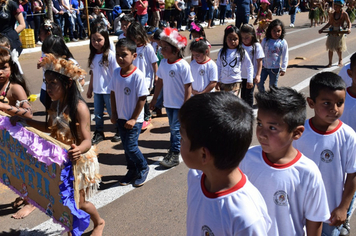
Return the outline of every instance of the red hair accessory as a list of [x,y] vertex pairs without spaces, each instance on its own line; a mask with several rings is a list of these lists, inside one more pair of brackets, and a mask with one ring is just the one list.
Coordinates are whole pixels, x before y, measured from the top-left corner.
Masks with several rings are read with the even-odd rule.
[[179,49],[183,48],[183,47],[187,46],[187,38],[179,34],[177,29],[168,27],[163,30],[163,31],[160,35],[162,40],[170,44]]
[[204,39],[203,37],[198,37],[200,38],[195,38],[196,43],[197,42]]

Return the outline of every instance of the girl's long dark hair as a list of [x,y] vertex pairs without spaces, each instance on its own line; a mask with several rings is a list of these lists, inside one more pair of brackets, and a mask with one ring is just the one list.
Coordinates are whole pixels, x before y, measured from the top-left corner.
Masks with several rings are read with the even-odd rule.
[[[71,133],[75,139],[76,143],[79,139],[79,137],[76,125],[77,121],[77,107],[79,102],[82,101],[86,104],[85,100],[83,99],[75,81],[72,80],[68,77],[53,71],[48,70],[44,73],[50,73],[55,76],[55,78],[61,82],[62,89],[66,92],[65,93],[64,103],[68,106],[69,112],[70,121],[69,124],[71,132]],[[70,82],[72,82],[71,84],[70,86]]]
[[125,36],[134,41],[134,39],[140,42],[138,43],[140,44],[146,45],[150,42],[147,34],[145,30],[141,24],[139,22],[135,21],[130,24],[127,30],[127,35]]
[[239,29],[235,26],[234,25],[231,25],[227,26],[224,32],[223,47],[221,50],[220,57],[222,60],[225,55],[226,58],[226,53],[229,48],[228,49],[227,40],[227,36],[231,33],[235,33],[238,35],[239,41],[238,45],[236,49],[236,52],[240,54],[240,61],[242,61],[243,60],[245,55],[245,51],[243,47],[242,46],[241,34]]
[[11,70],[11,74],[9,79],[10,83],[13,83],[18,84],[23,87],[24,90],[27,96],[31,95],[30,94],[25,80],[22,74],[20,72],[17,63],[15,63],[12,59],[10,50],[4,47],[1,47],[0,45],[0,63],[9,63],[10,68]]
[[256,34],[255,29],[252,24],[243,24],[240,29],[241,33],[246,33],[251,35],[252,37],[251,41],[252,49],[252,58],[250,58],[252,62],[255,55],[256,45],[254,45],[258,42]]
[[280,26],[282,30],[281,37],[280,35],[279,39],[283,40],[285,35],[285,28],[283,22],[278,19],[276,19],[272,21],[269,25],[266,31],[266,41],[270,39],[272,39],[272,37],[271,32],[274,27],[279,26]]
[[45,53],[51,53],[57,57],[61,57],[59,58],[65,57],[66,59],[73,58],[74,60],[74,57],[67,46],[62,38],[62,37],[55,35],[50,35],[43,41],[42,48],[42,52]]
[[102,62],[107,68],[109,63],[108,60],[108,56],[110,48],[109,33],[106,27],[98,25],[94,25],[94,26],[91,31],[90,40],[90,45],[89,43],[90,50],[90,54],[88,60],[88,65],[89,69],[97,52],[97,50],[93,47],[92,42],[92,35],[96,33],[98,33],[104,37],[105,42],[102,49],[103,54],[102,58]]

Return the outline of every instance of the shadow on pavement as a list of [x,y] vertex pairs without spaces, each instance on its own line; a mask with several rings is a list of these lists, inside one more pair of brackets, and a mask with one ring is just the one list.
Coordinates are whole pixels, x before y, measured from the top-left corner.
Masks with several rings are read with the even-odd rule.
[[327,68],[327,66],[325,65],[307,65],[291,64],[293,65],[289,65],[288,68],[303,68],[315,70],[320,70],[322,68]]

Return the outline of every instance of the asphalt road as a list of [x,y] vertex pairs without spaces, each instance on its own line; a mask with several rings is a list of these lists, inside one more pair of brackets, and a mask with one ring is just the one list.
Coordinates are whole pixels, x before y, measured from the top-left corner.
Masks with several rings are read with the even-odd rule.
[[[169,146],[169,130],[167,116],[154,119],[149,129],[140,135],[139,145],[150,166],[149,181],[142,187],[136,189],[131,186],[122,187],[118,185],[118,181],[126,172],[125,160],[121,143],[110,143],[110,137],[114,135],[113,128],[108,117],[106,121],[105,134],[109,140],[101,142],[98,146],[100,171],[103,176],[100,192],[91,201],[96,205],[102,218],[107,222],[103,235],[185,235],[186,196],[187,188],[186,181],[187,167],[182,163],[178,166],[167,171],[160,168],[158,162],[166,153]],[[310,28],[307,13],[297,14],[295,28],[289,29],[289,15],[274,17],[281,19],[286,26],[287,33],[286,37],[289,47],[289,65],[286,75],[279,78],[279,86],[290,86],[308,95],[308,79],[317,73],[327,70],[337,72],[341,69],[337,67],[326,68],[328,61],[325,46],[326,36],[317,33],[320,27]],[[11,216],[15,211],[10,208],[9,203],[15,199],[16,195],[5,186],[0,184],[0,235],[61,235],[62,229],[55,224],[43,213],[37,210],[25,219],[19,220],[12,219]],[[42,81],[42,71],[36,69],[36,62],[41,56],[41,52],[35,50],[21,55],[20,61],[31,91],[34,95],[39,93]],[[211,58],[216,59],[218,50],[221,48],[224,26],[218,26],[213,29],[206,29],[207,39],[214,45],[211,49]],[[80,46],[76,43],[68,43],[75,58],[83,68],[87,69],[87,60],[89,53],[88,40],[86,45]],[[353,28],[353,32],[347,36],[348,50],[343,54],[344,64],[356,49],[355,41],[356,37],[355,28]],[[35,119],[44,120],[44,114],[42,104],[37,100],[33,104]],[[351,225],[354,229],[351,235],[356,236],[356,217],[352,217]],[[91,110],[93,110],[93,99],[86,99]],[[84,235],[89,235],[93,225],[91,224]],[[312,116],[312,111],[308,108],[308,117]],[[252,145],[258,145],[257,141],[254,137]],[[182,34],[189,37],[189,33],[185,30]],[[336,65],[337,58],[335,53],[333,61]],[[190,57],[187,52],[187,61]]]

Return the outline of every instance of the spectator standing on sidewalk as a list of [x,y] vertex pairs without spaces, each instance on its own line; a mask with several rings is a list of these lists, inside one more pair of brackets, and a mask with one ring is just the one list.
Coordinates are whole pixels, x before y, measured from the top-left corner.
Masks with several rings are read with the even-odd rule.
[[290,26],[292,28],[294,27],[295,19],[297,11],[297,9],[300,3],[300,0],[288,0],[289,6],[290,6],[289,10],[290,20],[291,21]]
[[235,22],[235,26],[239,29],[242,24],[246,24],[250,21],[249,20],[251,9],[253,6],[252,0],[234,0],[234,2],[232,6],[232,11],[233,15],[235,12],[235,18],[236,18]]

